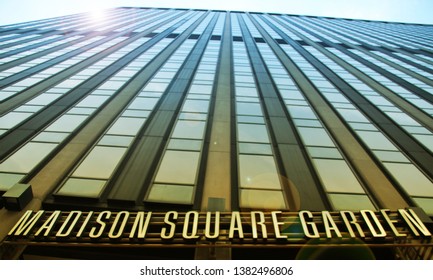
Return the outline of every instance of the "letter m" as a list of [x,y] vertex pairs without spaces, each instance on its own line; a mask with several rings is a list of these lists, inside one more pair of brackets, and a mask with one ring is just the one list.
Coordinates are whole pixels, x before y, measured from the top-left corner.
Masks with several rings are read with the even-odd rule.
[[12,229],[8,234],[9,236],[13,235],[15,236],[19,236],[21,235],[26,236],[35,225],[45,211],[44,210],[40,210],[32,217],[33,212],[32,210],[28,210],[15,225]]

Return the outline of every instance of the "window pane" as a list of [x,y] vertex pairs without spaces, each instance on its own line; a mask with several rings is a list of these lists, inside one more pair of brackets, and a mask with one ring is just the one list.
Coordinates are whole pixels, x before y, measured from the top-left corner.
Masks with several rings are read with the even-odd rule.
[[125,136],[118,136],[110,135],[106,135],[99,141],[98,145],[116,146],[127,147],[129,146],[133,139],[133,137]]
[[263,144],[245,143],[239,143],[239,151],[240,153],[249,154],[261,154],[272,155],[272,150],[271,145],[267,144]]
[[260,116],[263,114],[262,111],[261,107],[259,103],[243,103],[237,102],[236,105],[236,113],[239,115],[256,115]]
[[136,98],[128,107],[129,109],[142,110],[152,110],[159,99],[160,98]]
[[273,158],[272,156],[241,155],[239,155],[239,160],[240,184],[242,188],[272,189],[281,189],[278,172]]
[[392,150],[396,150],[395,146],[384,136],[380,133],[379,132],[365,131],[358,131],[357,133],[361,138],[371,149]]
[[32,115],[31,113],[12,112],[0,117],[0,128],[10,129]]
[[60,143],[62,141],[70,134],[66,133],[48,132],[43,132],[41,133],[33,139],[33,141],[46,142]]
[[71,196],[90,197],[95,198],[99,197],[102,191],[106,181],[100,180],[92,180],[86,179],[70,178],[62,187],[56,194],[61,195],[67,196]]
[[152,187],[148,197],[146,201],[155,202],[169,203],[180,204],[192,204],[192,200],[193,196],[194,188],[191,186],[169,185],[155,184]]
[[411,164],[397,163],[384,163],[384,164],[395,178],[410,195],[417,196],[433,196],[433,183],[420,171],[416,167]]
[[363,210],[376,210],[374,206],[370,200],[366,195],[361,195],[341,194],[329,194],[330,199],[333,205],[335,210],[350,210],[354,211]]
[[333,147],[335,146],[331,139],[325,130],[321,128],[319,128],[299,127],[298,130],[306,146],[326,146]]
[[342,159],[342,156],[339,151],[335,148],[331,148],[313,147],[309,147],[308,150],[312,158],[329,158]]
[[10,157],[0,165],[0,171],[13,172],[17,172],[28,173],[46,156],[57,146],[57,144],[45,143],[37,143],[29,142]]
[[186,100],[182,108],[182,111],[185,112],[199,112],[204,113],[208,112],[209,105],[209,101],[205,100]]
[[145,120],[140,118],[134,118],[120,117],[109,130],[107,133],[109,134],[128,135],[136,135],[139,130],[143,124]]
[[87,156],[77,169],[73,174],[73,176],[91,178],[96,178],[105,179],[109,178],[122,157],[126,151],[126,148],[110,147],[104,147],[96,146]]
[[186,150],[199,151],[201,148],[202,141],[198,140],[194,140],[188,139],[189,140],[179,139],[171,139],[168,146],[168,149],[179,150]]
[[72,132],[77,127],[87,118],[87,116],[81,115],[70,115],[66,114],[68,115],[64,115],[57,120],[46,129],[46,131],[69,132]]
[[172,136],[174,138],[183,138],[198,139],[202,139],[203,137],[204,130],[205,126],[205,122],[201,121],[195,121],[179,120],[177,123]]
[[346,162],[342,160],[322,159],[313,159],[313,162],[317,169],[320,177],[325,187],[328,192],[336,192],[359,193],[364,193],[363,189],[354,175],[352,171],[346,163]]
[[0,174],[0,191],[6,191],[21,180],[25,175],[21,174],[20,174],[1,173]]
[[238,140],[244,142],[254,142],[269,143],[269,140],[267,132],[265,125],[245,124],[239,124],[237,125],[238,129]]
[[154,182],[168,183],[183,184],[188,184],[193,185],[195,184],[197,169],[199,161],[199,152],[173,151],[170,150],[165,153]]
[[280,191],[253,190],[249,189],[242,189],[240,193],[240,208],[267,209],[287,209],[283,195],[284,194]]
[[433,198],[413,198],[416,203],[421,207],[422,207],[425,212],[430,216],[433,216]]

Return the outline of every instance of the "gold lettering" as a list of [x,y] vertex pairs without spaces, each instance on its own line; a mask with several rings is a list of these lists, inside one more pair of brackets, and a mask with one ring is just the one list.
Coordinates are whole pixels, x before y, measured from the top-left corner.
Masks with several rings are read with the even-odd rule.
[[[258,237],[257,225],[260,225],[261,228],[262,238],[267,239],[267,232],[265,224],[265,216],[263,212],[261,211],[253,211],[249,214],[251,214],[251,218],[252,234],[254,239],[257,239]],[[256,215],[259,215],[259,221],[256,220]]]
[[148,212],[147,216],[145,221],[143,221],[145,212],[138,212],[136,216],[135,221],[131,230],[129,237],[131,239],[133,239],[135,235],[137,230],[138,230],[138,234],[137,238],[145,238],[150,221],[152,213],[153,212]]
[[406,236],[406,234],[403,234],[399,233],[397,229],[393,224],[398,222],[398,220],[391,220],[387,212],[391,211],[388,209],[382,209],[380,211],[387,222],[392,231],[394,232],[395,236],[399,237]]
[[[63,223],[61,227],[57,233],[56,232],[56,237],[68,237],[71,233],[76,224],[81,216],[82,212],[80,211],[71,211]],[[69,226],[68,230],[65,232],[63,232],[67,227],[70,221],[74,216],[75,216],[74,220],[72,222]]]
[[279,225],[284,225],[284,222],[279,222],[278,219],[277,214],[281,214],[283,212],[279,211],[274,211],[270,213],[272,214],[271,215],[272,219],[275,233],[275,237],[278,239],[286,239],[289,237],[286,235],[281,235]]
[[97,227],[92,227],[92,228],[89,233],[89,237],[93,239],[100,238],[103,233],[106,226],[106,222],[101,219],[109,219],[111,215],[111,211],[102,211],[98,216],[96,220],[96,222],[100,225],[98,233],[97,231]]
[[162,239],[169,239],[173,238],[175,233],[175,229],[176,225],[170,220],[170,216],[173,216],[173,220],[176,221],[178,217],[178,212],[174,211],[170,211],[165,214],[164,222],[165,224],[170,226],[170,230],[168,234],[167,233],[167,228],[162,228],[161,233],[160,235]]
[[58,211],[54,211],[51,215],[40,228],[36,233],[35,236],[39,236],[40,233],[45,230],[44,237],[47,237],[52,230],[58,218],[61,213],[61,211],[57,210]]
[[234,231],[237,231],[238,233],[238,237],[241,239],[245,238],[244,237],[240,214],[238,211],[233,211],[231,216],[231,220],[229,232],[229,237],[231,240],[234,236]]
[[[380,223],[377,217],[373,211],[371,210],[361,210],[360,212],[364,219],[369,229],[373,236],[374,237],[384,237],[387,235],[386,232]],[[379,232],[377,232],[370,220],[369,216],[372,218]]]
[[216,239],[219,237],[220,225],[220,212],[219,211],[215,212],[214,233],[212,236],[210,232],[211,222],[212,224],[211,217],[212,213],[211,212],[207,212],[206,217],[205,233],[205,237],[208,239]]
[[[360,237],[365,237],[365,235],[361,227],[358,223],[355,214],[351,211],[340,211],[341,216],[348,230],[351,237],[353,238],[357,237],[356,236],[352,228],[351,224],[354,225],[357,230]],[[351,219],[349,222],[349,219],[347,217],[347,215],[349,215]]]
[[28,221],[27,221],[31,216],[34,212],[31,210],[27,210],[26,212],[15,225],[12,229],[8,234],[8,235],[21,236],[19,235],[27,236],[30,231],[35,225],[45,211],[44,210],[40,210]]
[[322,217],[324,225],[327,238],[332,238],[332,234],[331,231],[334,231],[337,236],[341,238],[342,236],[329,211],[322,211]]
[[[195,239],[200,237],[197,235],[198,225],[199,213],[196,211],[190,211],[186,213],[184,223],[182,237],[185,239]],[[192,231],[189,235],[189,231],[190,217],[192,214],[193,216],[192,227]]]
[[[315,223],[311,221],[312,222],[306,222],[305,217],[306,214],[307,216],[307,218],[312,219],[313,217],[312,213],[309,211],[305,211],[305,210],[299,212],[299,216],[304,233],[306,237],[311,238],[320,238],[319,231],[318,233],[317,227]],[[314,233],[310,233],[310,231],[308,227],[308,225],[310,226],[313,232]]]
[[87,216],[80,229],[77,233],[76,236],[78,238],[80,238],[85,229],[93,214],[93,211],[90,211]]
[[[109,232],[108,237],[111,239],[116,239],[120,238],[124,230],[124,229],[129,217],[129,212],[125,211],[120,211],[122,212],[117,213],[116,217],[113,223]],[[116,229],[118,223],[122,216],[123,216],[123,219],[121,224],[116,234],[114,234],[114,232]]]
[[407,211],[403,209],[399,209],[398,211],[405,221],[411,230],[416,236],[420,235],[416,229],[416,228],[425,236],[431,236],[431,234],[417,215],[412,209],[408,209],[409,213],[407,213]]

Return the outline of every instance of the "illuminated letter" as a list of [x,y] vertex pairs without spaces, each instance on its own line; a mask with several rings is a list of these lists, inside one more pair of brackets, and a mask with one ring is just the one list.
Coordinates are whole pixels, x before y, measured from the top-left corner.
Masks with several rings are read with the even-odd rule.
[[48,236],[49,234],[52,230],[54,225],[58,218],[61,213],[61,211],[57,210],[58,211],[54,211],[51,215],[40,228],[36,233],[35,236],[39,236],[40,233],[44,230],[45,230],[44,237]]
[[[197,235],[198,223],[199,213],[196,211],[190,211],[186,213],[184,223],[182,237],[185,239],[195,239],[200,237]],[[193,215],[192,230],[191,234],[188,234],[189,225],[190,215]]]
[[284,225],[284,222],[278,222],[277,214],[283,213],[280,211],[274,211],[272,212],[271,213],[272,218],[275,234],[276,238],[279,239],[287,239],[288,237],[288,236],[280,234],[280,230],[279,225]]
[[[311,212],[309,211],[300,211],[299,213],[299,217],[302,225],[305,236],[309,238],[320,238],[320,236],[318,232],[317,227],[314,222],[306,222],[305,219],[304,214],[307,214],[308,219],[309,218],[313,218],[313,216]],[[313,234],[311,234],[308,228],[308,225],[310,225],[313,231]]]
[[[341,238],[342,236],[329,211],[322,211],[322,216],[327,238],[332,238],[332,235],[331,230],[333,230],[337,236]],[[330,225],[331,223],[331,227]]]
[[[45,211],[43,210],[39,210],[28,222],[27,220],[29,219],[33,212],[32,210],[28,210],[21,218],[12,229],[8,234],[9,235],[19,236],[22,235],[26,236],[36,223]],[[25,231],[24,233],[22,232]]]
[[145,238],[152,213],[153,212],[148,212],[145,222],[143,222],[145,212],[138,212],[136,216],[135,221],[130,233],[129,237],[130,239],[134,238],[135,233],[138,229],[138,234],[137,238]]
[[[71,233],[76,224],[81,216],[82,212],[80,211],[71,211],[59,230],[56,234],[56,237],[68,237]],[[75,218],[69,226],[68,230],[64,233],[63,232],[67,227],[70,221],[73,217],[74,215],[75,217]]]
[[[365,237],[365,235],[362,230],[361,226],[358,223],[355,214],[351,211],[340,211],[340,213],[345,224],[348,230],[351,237],[353,238],[357,237],[356,236],[352,229],[351,224],[353,224],[356,228],[360,236],[361,237]],[[346,215],[348,214],[351,218],[351,220],[349,221]]]
[[[115,219],[113,223],[109,232],[108,237],[111,239],[115,239],[120,238],[124,230],[126,224],[129,217],[129,212],[125,211],[122,211],[117,214]],[[121,216],[125,216],[123,218],[123,220],[118,230],[117,234],[114,234],[114,232],[116,228]]]
[[[253,238],[256,239],[258,238],[257,225],[260,225],[261,227],[262,237],[265,239],[267,239],[267,232],[265,224],[265,217],[263,212],[259,211],[252,211],[251,214],[251,218],[252,230]],[[260,219],[258,222],[256,219],[256,214],[258,214]]]
[[169,218],[172,214],[175,221],[178,217],[178,213],[175,211],[168,211],[165,216],[164,221],[165,224],[170,225],[170,229],[171,227],[169,234],[167,234],[167,230],[166,228],[162,228],[161,233],[161,238],[164,239],[170,239],[174,237],[175,231],[175,227],[176,227],[175,223],[171,222]]
[[220,212],[218,211],[216,212],[215,213],[215,219],[214,234],[212,235],[210,234],[211,218],[211,212],[207,212],[206,217],[205,233],[205,237],[208,239],[215,239],[219,237],[220,223]]
[[[229,233],[229,238],[232,239],[234,235],[234,230],[238,231],[239,238],[242,239],[244,238],[243,230],[241,220],[240,213],[237,211],[233,211],[232,213],[230,226]],[[236,228],[235,226],[236,223]]]
[[106,216],[105,219],[109,219],[111,215],[111,211],[102,211],[98,216],[96,220],[96,222],[100,224],[99,232],[95,233],[96,231],[96,227],[94,227],[90,230],[89,237],[93,239],[94,238],[99,238],[102,234],[105,228],[106,224],[103,220],[102,222],[103,216]]
[[[372,210],[361,210],[360,212],[364,219],[374,238],[375,237],[384,237],[386,236],[386,232],[383,228],[375,214]],[[373,220],[377,227],[379,231],[379,233],[377,233],[375,228],[373,226],[367,214],[369,214],[373,219]]]
[[406,236],[406,234],[403,234],[399,233],[397,229],[393,224],[399,222],[396,220],[390,220],[392,219],[388,216],[387,212],[391,210],[387,209],[382,209],[381,212],[388,224],[392,230],[394,232],[395,236],[399,237]]
[[398,211],[412,231],[416,236],[420,236],[416,229],[417,227],[424,236],[431,236],[431,234],[428,229],[427,229],[423,223],[412,209],[407,210],[411,213],[410,214],[405,210],[403,209],[399,209]]
[[77,233],[76,237],[78,238],[81,237],[81,236],[85,229],[93,214],[93,211],[90,211],[87,216],[80,229]]

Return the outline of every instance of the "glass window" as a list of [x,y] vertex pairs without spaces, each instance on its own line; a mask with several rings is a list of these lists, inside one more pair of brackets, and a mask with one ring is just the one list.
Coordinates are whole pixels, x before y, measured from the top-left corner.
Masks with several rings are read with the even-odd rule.
[[107,134],[130,135],[136,135],[139,130],[143,124],[145,120],[140,118],[139,118],[120,117],[109,130]]
[[335,145],[327,133],[323,128],[322,128],[321,128],[299,127],[298,130],[303,140],[305,145],[310,146],[325,146],[334,147]]
[[239,163],[240,183],[242,188],[270,189],[276,189],[280,190],[281,188],[278,174],[274,159],[272,156],[252,155],[239,155]]
[[46,130],[47,131],[67,132],[71,132],[77,128],[88,116],[80,115],[72,115],[66,114],[61,117],[49,126]]
[[254,142],[269,143],[269,139],[265,125],[253,124],[239,124],[237,125],[238,131],[238,140],[244,142]]
[[289,111],[292,118],[314,119],[317,119],[316,115],[314,113],[310,107],[304,106],[296,106],[288,105],[287,107]]
[[237,116],[237,118],[238,122],[243,123],[251,123],[264,124],[265,122],[263,117],[259,116]]
[[159,98],[145,98],[137,97],[128,107],[128,109],[137,110],[152,110],[157,102],[158,102]]
[[380,132],[368,131],[358,131],[357,133],[361,138],[371,149],[390,150],[396,150],[395,146],[382,134]]
[[240,192],[240,207],[244,208],[263,209],[286,209],[286,204],[283,196],[283,192],[279,191],[255,190],[251,189],[242,189]]
[[114,146],[118,146],[127,147],[129,146],[133,139],[133,137],[126,136],[106,135],[99,141],[98,145]]
[[205,126],[205,122],[201,121],[182,120],[178,120],[176,125],[174,131],[172,135],[172,138],[179,138],[202,139],[203,137],[204,130]]
[[270,144],[264,144],[246,143],[239,143],[239,152],[245,154],[261,154],[272,155],[272,149]]
[[0,118],[0,128],[10,129],[11,128],[20,123],[32,115],[32,113],[15,112],[11,112],[1,117]]
[[416,203],[421,207],[422,207],[425,212],[430,216],[433,216],[433,198],[413,198]]
[[237,115],[254,115],[259,116],[263,115],[261,107],[259,103],[245,103],[237,102],[236,105],[236,110]]
[[251,96],[256,97],[258,96],[257,91],[255,88],[249,87],[236,87],[236,96]]
[[342,159],[342,156],[339,151],[335,148],[314,147],[309,147],[308,150],[312,158],[329,158]]
[[324,186],[328,192],[336,192],[359,193],[364,193],[364,191],[354,174],[345,161],[341,160],[327,159],[313,159],[313,162],[316,167],[318,171],[319,176],[322,180]]
[[56,194],[61,195],[67,196],[71,196],[88,197],[95,198],[99,197],[105,185],[106,181],[100,180],[81,179],[77,178],[69,178],[66,182],[62,187]]
[[369,196],[363,195],[341,194],[329,194],[329,197],[333,205],[335,210],[347,210],[351,211],[366,210],[376,210],[374,206],[368,197]]
[[25,104],[30,105],[46,105],[50,103],[61,96],[60,94],[54,94],[44,93],[34,98]]
[[2,173],[0,173],[0,191],[6,191],[21,180],[25,175],[21,174]]
[[188,140],[180,139],[171,139],[168,145],[168,149],[179,150],[185,150],[200,151],[202,143],[202,141],[198,140],[186,139]]
[[109,97],[108,96],[98,95],[92,96],[94,95],[89,95],[76,105],[78,107],[90,107],[97,108],[101,106]]
[[80,165],[73,174],[73,176],[80,177],[105,179],[109,178],[122,157],[126,151],[126,148],[114,147],[106,147],[96,146],[86,157]]
[[343,117],[345,119],[349,121],[358,122],[364,122],[369,123],[368,119],[361,113],[359,111],[350,109],[338,109],[338,111]]
[[191,186],[172,185],[154,184],[151,189],[148,196],[147,201],[154,202],[170,203],[179,204],[193,204],[192,198],[193,199],[194,188]]
[[384,164],[399,183],[403,186],[410,195],[415,196],[433,196],[433,183],[419,170],[411,164],[397,163],[384,163]]
[[209,105],[209,101],[205,100],[186,100],[182,108],[182,111],[185,112],[190,112],[207,113],[208,111]]
[[48,142],[59,143],[65,139],[69,134],[68,133],[52,132],[42,132],[33,139],[33,141],[38,142]]
[[0,171],[11,172],[28,173],[45,157],[57,146],[57,144],[45,143],[39,143],[29,142],[2,163],[0,165]]
[[196,176],[199,160],[199,152],[175,151],[168,150],[165,154],[159,167],[158,172],[155,179],[155,182],[166,183],[183,184],[195,185]]
[[382,161],[397,162],[409,162],[409,161],[401,152],[395,151],[373,151],[376,156]]

